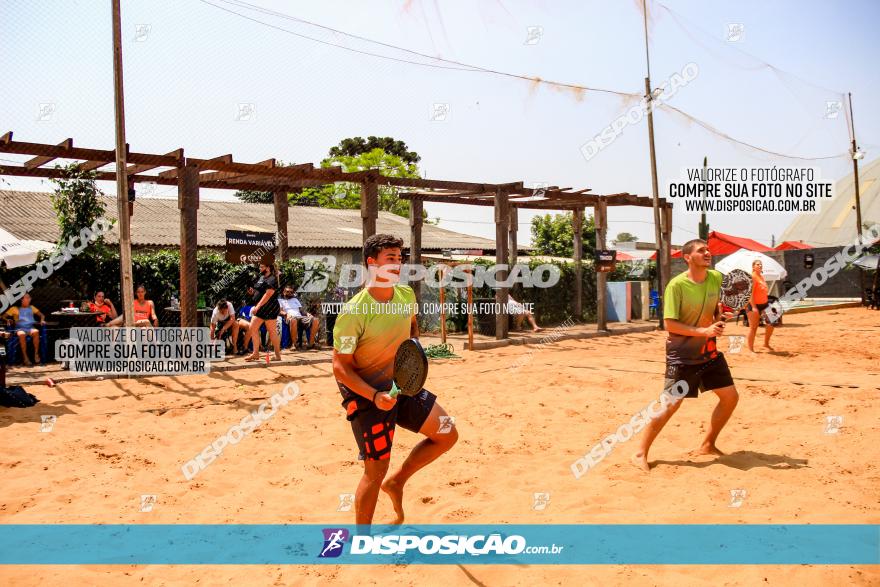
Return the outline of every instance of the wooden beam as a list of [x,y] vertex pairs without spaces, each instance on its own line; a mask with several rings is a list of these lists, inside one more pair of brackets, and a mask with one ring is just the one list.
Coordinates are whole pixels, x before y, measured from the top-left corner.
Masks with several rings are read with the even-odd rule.
[[[409,220],[410,226],[410,246],[409,263],[416,264],[420,262],[421,258],[423,218],[423,201],[415,199],[409,201],[409,208],[410,216]],[[418,302],[421,303],[421,281],[416,281],[409,284],[413,289]]]
[[[496,264],[503,265],[508,263],[509,215],[509,209],[508,194],[498,187],[495,197],[496,248]],[[508,316],[506,309],[508,298],[508,288],[498,287],[495,294],[496,301],[499,311],[496,316],[496,339],[506,339],[508,334]],[[507,281],[509,271],[496,271],[496,281]]]
[[[603,331],[607,330],[606,289],[607,273],[598,271],[598,262],[594,260],[594,266],[596,269],[597,299],[597,326],[598,330]],[[607,204],[603,198],[595,207],[594,217],[596,232],[596,247],[597,251],[606,249],[607,227]]]
[[197,251],[198,239],[197,222],[199,199],[198,166],[189,163],[180,169],[178,196],[178,206],[180,210],[180,285],[181,327],[197,327]]
[[129,153],[129,163],[137,163],[127,167],[127,173],[129,176],[142,173],[160,167],[167,166],[168,159],[172,158],[178,163],[174,164],[179,167],[182,163],[184,158],[182,147],[166,154],[162,156],[162,161],[152,160],[152,156],[147,154]]
[[12,141],[13,133],[11,130],[0,137],[0,144],[5,145],[9,144]]
[[[57,156],[37,156],[27,161],[23,164],[26,169],[33,169],[39,167],[58,158]],[[60,147],[65,150],[69,150],[73,145],[73,138],[67,138],[56,146]]]
[[575,275],[574,312],[576,320],[583,320],[583,266],[582,262],[583,250],[583,240],[582,233],[585,208],[578,208],[572,211],[573,243],[573,255]]

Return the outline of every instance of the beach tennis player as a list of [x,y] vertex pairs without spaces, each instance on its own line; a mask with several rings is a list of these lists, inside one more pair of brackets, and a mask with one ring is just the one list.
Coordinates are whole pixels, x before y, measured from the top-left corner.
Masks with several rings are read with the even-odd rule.
[[[416,296],[412,288],[398,283],[402,253],[402,240],[385,233],[367,238],[362,253],[369,272],[366,286],[344,305],[333,330],[333,369],[342,397],[342,402],[364,465],[364,471],[355,494],[355,524],[371,524],[381,488],[390,498],[396,515],[394,525],[404,522],[403,488],[409,478],[451,448],[459,437],[455,427],[432,393],[424,389],[412,397],[391,395],[395,356],[399,345],[411,337],[418,337]],[[398,426],[425,436],[412,450],[397,470],[387,478],[395,431]]]
[[[732,414],[738,402],[738,394],[725,358],[717,348],[716,337],[723,334],[724,322],[721,318],[728,319],[733,316],[728,313],[722,316],[719,301],[723,277],[721,273],[710,269],[711,257],[706,241],[695,239],[684,244],[682,252],[689,269],[671,279],[666,288],[663,303],[665,327],[668,333],[666,344],[666,367],[664,387],[670,392],[678,381],[686,382],[688,392],[685,398],[696,398],[700,391],[714,391],[719,400],[712,414],[706,435],[694,453],[724,455],[716,446],[717,438]],[[644,431],[639,451],[632,456],[633,464],[649,472],[648,453],[651,445],[665,425],[681,405],[681,400],[667,403],[665,411],[655,418],[649,419]]]

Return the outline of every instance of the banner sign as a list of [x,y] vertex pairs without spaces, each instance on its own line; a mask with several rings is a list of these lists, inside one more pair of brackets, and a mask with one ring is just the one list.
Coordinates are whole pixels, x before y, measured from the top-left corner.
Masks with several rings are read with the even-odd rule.
[[270,232],[257,232],[233,230],[226,230],[226,262],[237,264],[247,263],[252,264],[261,262],[265,257],[274,262],[274,252],[276,248],[275,239],[275,234]]

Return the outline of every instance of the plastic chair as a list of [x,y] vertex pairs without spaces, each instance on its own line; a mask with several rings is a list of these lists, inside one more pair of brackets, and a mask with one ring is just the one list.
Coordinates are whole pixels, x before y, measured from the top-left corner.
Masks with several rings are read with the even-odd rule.
[[[7,365],[13,366],[18,361],[18,353],[20,345],[15,327],[8,330],[11,334],[7,344]],[[46,326],[41,324],[38,328],[40,335],[40,364],[45,366],[48,350],[48,342]],[[28,335],[25,340],[30,343],[30,338]]]
[[649,311],[649,317],[656,317],[659,309],[659,294],[657,290],[650,290],[649,294],[650,298]]

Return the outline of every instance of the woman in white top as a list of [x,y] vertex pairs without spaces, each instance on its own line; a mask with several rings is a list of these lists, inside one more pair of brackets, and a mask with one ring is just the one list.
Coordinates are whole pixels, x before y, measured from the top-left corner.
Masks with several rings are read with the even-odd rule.
[[232,303],[224,299],[220,299],[217,303],[211,315],[210,328],[210,338],[213,340],[218,339],[222,339],[225,332],[230,331],[232,339],[232,353],[237,355],[238,349],[237,349],[239,330],[240,326],[235,318],[235,312]]

